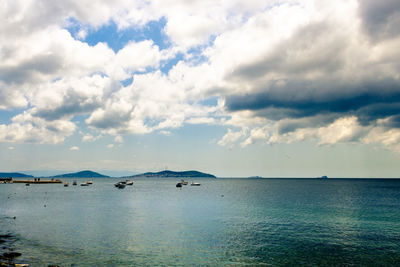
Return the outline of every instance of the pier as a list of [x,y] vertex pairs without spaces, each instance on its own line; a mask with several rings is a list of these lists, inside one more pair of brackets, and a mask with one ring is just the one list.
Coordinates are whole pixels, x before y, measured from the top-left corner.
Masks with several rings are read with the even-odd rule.
[[62,183],[62,181],[58,179],[54,180],[53,179],[49,180],[45,180],[36,179],[32,180],[15,180],[11,181],[14,183],[18,183],[33,184],[58,184]]

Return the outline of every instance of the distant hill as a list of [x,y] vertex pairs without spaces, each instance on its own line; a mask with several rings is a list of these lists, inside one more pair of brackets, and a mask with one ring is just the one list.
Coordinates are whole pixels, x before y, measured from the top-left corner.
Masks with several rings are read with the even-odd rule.
[[149,177],[168,178],[172,178],[176,177],[181,178],[187,177],[194,178],[192,177],[201,178],[216,178],[214,175],[200,172],[198,171],[186,171],[178,172],[167,170],[163,171],[157,172],[148,172],[141,174],[130,176],[132,178]]
[[32,177],[34,176],[23,174],[24,173],[12,172],[8,173],[4,172],[0,172],[0,177],[6,177],[4,178],[11,177]]
[[53,177],[58,178],[107,178],[110,176],[103,175],[99,173],[88,170],[84,170],[86,171],[74,172],[76,173],[70,173],[53,176]]

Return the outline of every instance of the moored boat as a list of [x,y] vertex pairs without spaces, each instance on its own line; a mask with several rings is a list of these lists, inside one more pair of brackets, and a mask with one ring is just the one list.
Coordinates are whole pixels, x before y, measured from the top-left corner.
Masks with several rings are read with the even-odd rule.
[[182,183],[178,183],[177,182],[176,187],[182,187]]
[[126,184],[123,182],[119,182],[115,184],[114,185],[114,186],[120,189],[121,189],[125,188]]
[[69,185],[69,183],[68,182],[64,182],[64,187],[68,187]]
[[193,182],[192,181],[191,186],[200,186],[202,184]]
[[128,185],[133,185],[133,181],[127,180],[126,180],[125,184]]
[[181,184],[184,185],[188,185],[188,182],[183,180],[182,178],[181,180]]

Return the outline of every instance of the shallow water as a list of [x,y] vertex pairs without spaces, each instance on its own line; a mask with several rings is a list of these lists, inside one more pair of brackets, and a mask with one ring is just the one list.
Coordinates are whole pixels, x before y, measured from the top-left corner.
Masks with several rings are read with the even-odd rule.
[[174,187],[179,179],[149,179],[135,180],[133,186],[128,186],[124,189],[116,189],[113,185],[119,179],[94,179],[94,184],[88,187],[74,186],[65,187],[61,184],[49,185],[0,184],[0,234],[11,233],[15,238],[13,248],[23,254],[15,262],[30,263],[30,266],[46,266],[53,263],[62,266],[162,266],[169,265],[224,266],[228,265],[241,266],[288,266],[292,265],[323,266],[397,265],[400,259],[400,180],[332,179],[197,179],[201,187],[185,186],[181,189]]

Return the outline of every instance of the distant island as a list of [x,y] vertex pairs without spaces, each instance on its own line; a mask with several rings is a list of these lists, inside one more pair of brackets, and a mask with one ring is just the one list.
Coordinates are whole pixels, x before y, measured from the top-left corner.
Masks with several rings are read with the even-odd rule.
[[51,177],[58,178],[108,178],[110,177],[99,173],[88,170],[84,170],[86,171],[82,171],[73,173],[69,173],[53,176]]
[[32,175],[28,175],[23,173],[13,172],[0,172],[0,177],[5,178],[11,177],[14,178],[30,178],[34,177]]
[[133,178],[139,178],[143,177],[150,178],[152,177],[157,178],[186,178],[184,177],[191,178],[217,178],[214,175],[200,172],[198,171],[184,171],[178,172],[167,170],[163,170],[165,171],[155,172],[148,172],[141,174],[130,176],[128,177]]

